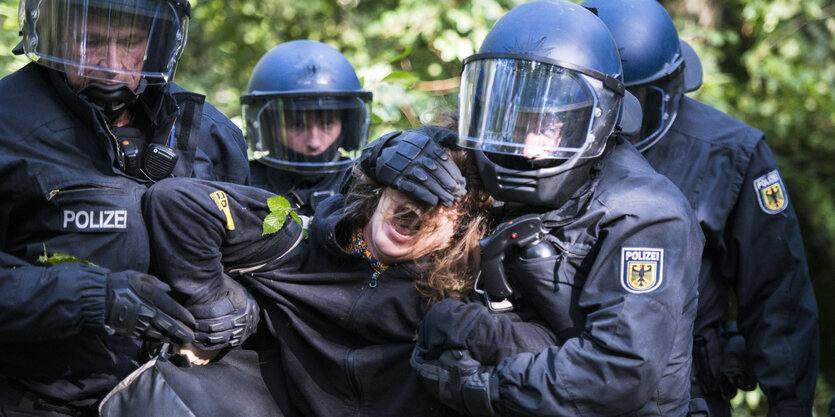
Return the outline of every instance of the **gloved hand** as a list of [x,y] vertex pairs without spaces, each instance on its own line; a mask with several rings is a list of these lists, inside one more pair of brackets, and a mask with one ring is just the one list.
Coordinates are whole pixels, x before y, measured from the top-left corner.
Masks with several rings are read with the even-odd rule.
[[748,358],[745,340],[739,331],[736,322],[729,322],[724,324],[722,334],[723,352],[722,363],[718,379],[720,393],[725,399],[729,399],[736,395],[738,389],[745,391],[750,391],[756,388],[756,382],[750,362]]
[[364,148],[360,157],[360,167],[366,175],[378,182],[395,188],[415,199],[433,206],[440,204],[449,207],[466,194],[466,181],[452,159],[446,153],[440,145],[454,146],[456,142],[456,135],[453,131],[437,126],[426,126],[402,132],[392,132],[377,139]]
[[452,299],[445,299],[431,307],[420,324],[417,344],[418,348],[430,355],[437,355],[446,350],[467,350],[474,360],[486,365],[497,365],[502,359],[523,352],[538,352],[556,343],[554,335],[542,326],[513,320],[514,314],[493,314],[481,303],[466,303]]
[[149,338],[181,345],[192,341],[195,337],[190,327],[196,326],[194,319],[187,309],[179,304],[167,294],[171,290],[169,286],[153,276],[135,271],[124,271],[108,274],[107,279],[105,306],[105,325],[117,334],[138,338]]
[[231,278],[224,275],[224,287],[214,301],[208,303],[188,306],[189,310],[195,318],[194,345],[203,350],[218,350],[226,347],[237,346],[241,344],[256,331],[259,320],[259,308],[253,297],[238,283]]
[[495,409],[498,404],[498,378],[494,371],[494,367],[485,367],[471,357],[467,350],[446,350],[436,357],[429,355],[419,347],[415,347],[410,362],[412,366],[417,372],[424,386],[443,403],[460,413],[475,416],[495,416],[501,414]]

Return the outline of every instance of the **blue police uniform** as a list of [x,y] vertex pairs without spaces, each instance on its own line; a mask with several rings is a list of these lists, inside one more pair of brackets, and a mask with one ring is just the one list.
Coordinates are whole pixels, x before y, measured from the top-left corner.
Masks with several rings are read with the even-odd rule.
[[[105,117],[71,91],[60,73],[32,63],[0,81],[0,158],[0,233],[2,268],[0,275],[0,373],[0,390],[12,397],[11,391],[37,397],[36,401],[74,407],[88,406],[137,366],[139,341],[106,334],[103,330],[107,273],[127,270],[148,271],[150,260],[148,235],[142,215],[141,198],[151,181],[129,176],[117,167],[117,139]],[[178,160],[172,175],[246,183],[249,175],[244,142],[240,130],[200,96],[171,83],[163,87],[147,88],[135,106],[134,127],[144,129],[151,142],[167,144],[173,132]],[[98,266],[70,263],[47,267],[35,261],[44,253],[65,253]],[[18,400],[1,396],[6,405]]]
[[739,328],[745,339],[747,355],[757,381],[769,400],[769,415],[811,415],[819,357],[817,307],[809,275],[797,219],[773,155],[765,141],[763,133],[713,108],[688,97],[682,97],[678,114],[668,133],[644,153],[652,166],[676,184],[690,201],[706,239],[700,274],[700,297],[695,329],[694,367],[696,375],[693,394],[707,398],[713,412],[731,415],[727,399],[736,393],[736,386],[722,398],[721,385],[728,374],[724,368],[720,327],[728,311],[730,289],[736,296]]
[[[557,255],[509,262],[508,277],[521,297],[515,302],[517,315],[525,322],[488,312],[483,306],[445,301],[432,308],[424,320],[418,351],[426,352],[465,347],[482,366],[494,367],[491,401],[497,414],[554,416],[603,415],[679,416],[688,413],[693,322],[697,308],[697,281],[703,238],[693,213],[682,195],[670,181],[656,173],[632,146],[621,138],[592,168],[591,180],[558,209],[544,212],[528,208],[504,218],[508,220],[527,212],[539,213],[549,234],[545,238],[557,248]],[[537,329],[519,330],[519,326],[536,323],[556,335],[556,341],[548,346]],[[513,348],[521,343],[529,344],[524,349]]]

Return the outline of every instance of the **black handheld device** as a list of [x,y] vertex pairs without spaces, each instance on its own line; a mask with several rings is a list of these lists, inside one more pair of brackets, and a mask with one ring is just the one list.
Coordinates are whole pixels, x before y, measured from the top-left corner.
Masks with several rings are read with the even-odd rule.
[[[481,254],[479,281],[483,283],[483,290],[476,289],[477,292],[483,292],[485,303],[491,311],[508,311],[514,308],[509,298],[515,293],[505,274],[504,263],[508,246],[518,246],[523,252],[532,250],[540,256],[542,239],[547,232],[543,229],[541,218],[534,213],[501,223],[492,234],[480,240]],[[554,253],[550,243],[545,242],[546,246],[551,247],[549,253]]]

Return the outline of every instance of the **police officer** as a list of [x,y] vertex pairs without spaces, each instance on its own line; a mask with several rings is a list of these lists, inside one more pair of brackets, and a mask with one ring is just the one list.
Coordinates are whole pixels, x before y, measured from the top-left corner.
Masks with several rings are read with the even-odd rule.
[[[694,336],[694,366],[696,382],[691,393],[706,398],[713,416],[730,416],[728,399],[737,394],[737,388],[753,389],[757,382],[769,400],[769,416],[811,416],[819,356],[817,309],[795,213],[775,160],[762,132],[711,107],[682,94],[699,88],[702,74],[699,60],[692,48],[679,39],[671,18],[660,4],[653,0],[587,0],[582,6],[593,8],[610,29],[620,50],[626,87],[642,100],[644,115],[642,132],[633,141],[654,168],[675,183],[690,201],[706,238],[706,243],[700,270],[699,305]],[[733,338],[724,338],[731,291],[737,300],[737,322],[745,343],[735,344]],[[754,372],[734,372],[739,362],[750,362]],[[735,356],[743,356],[742,361],[734,361]]]
[[[136,367],[140,358],[140,340],[207,343],[228,337],[229,323],[205,323],[198,309],[186,310],[169,296],[169,288],[148,273],[150,263],[149,244],[140,204],[144,191],[156,181],[173,175],[243,183],[249,179],[245,147],[240,131],[200,95],[186,91],[170,81],[185,42],[190,8],[187,0],[22,0],[20,5],[23,41],[17,49],[34,62],[0,81],[0,218],[0,294],[0,414],[24,415],[50,412],[69,415],[90,414],[97,399]],[[231,304],[224,300],[205,300],[204,309]],[[55,262],[77,260],[54,265],[38,260],[46,255]],[[225,310],[232,315],[242,309],[237,306]]]
[[249,148],[256,159],[250,165],[253,185],[287,197],[295,207],[299,214],[311,216],[320,202],[338,191],[360,149],[366,144],[370,119],[369,104],[373,94],[362,89],[353,67],[339,51],[323,43],[309,40],[294,40],[276,46],[260,59],[251,76],[246,93],[241,98]]
[[[672,183],[656,172],[619,133],[618,122],[625,131],[636,130],[640,122],[639,102],[625,91],[617,48],[604,24],[589,11],[570,2],[541,0],[520,5],[503,16],[488,33],[478,53],[464,60],[460,94],[459,145],[475,150],[480,177],[493,197],[504,202],[503,219],[492,237],[483,242],[481,275],[489,307],[496,310],[514,304],[513,315],[492,313],[483,304],[446,300],[434,305],[423,321],[412,363],[428,388],[449,406],[472,415],[686,415],[688,408],[692,328],[697,306],[697,274],[703,238],[688,203]],[[398,177],[422,189],[446,188],[446,179],[426,172],[437,172],[423,161],[400,170]],[[528,339],[519,329],[519,319],[547,328],[554,336],[554,342],[534,349],[518,349]],[[382,152],[377,157],[363,155],[364,169],[381,177],[403,165],[390,162],[409,157],[406,151],[391,159]]]

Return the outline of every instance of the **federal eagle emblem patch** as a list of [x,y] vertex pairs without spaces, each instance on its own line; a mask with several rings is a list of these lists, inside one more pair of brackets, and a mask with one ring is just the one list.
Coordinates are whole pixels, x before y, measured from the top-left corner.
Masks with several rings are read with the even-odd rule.
[[231,230],[235,230],[235,226],[234,221],[232,217],[227,196],[224,191],[215,191],[210,194],[210,198],[215,202],[219,210],[223,212],[225,216],[227,221],[226,228],[231,231]]
[[779,172],[775,169],[764,175],[754,180],[753,184],[756,190],[760,207],[766,214],[775,214],[779,213],[785,209],[787,205],[787,197],[784,184]]
[[624,289],[632,293],[644,293],[652,291],[659,287],[663,278],[663,249],[657,248],[633,248],[623,247],[621,251],[621,283]]

